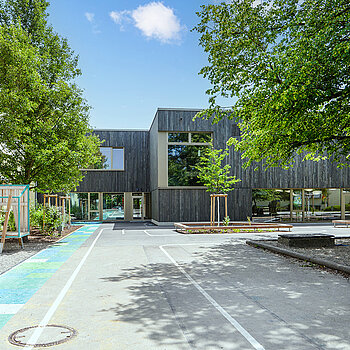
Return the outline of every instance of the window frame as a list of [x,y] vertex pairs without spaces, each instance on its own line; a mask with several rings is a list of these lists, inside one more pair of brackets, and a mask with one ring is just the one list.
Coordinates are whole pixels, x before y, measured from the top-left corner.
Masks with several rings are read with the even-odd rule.
[[[178,132],[170,131],[172,132],[167,132],[167,146],[170,145],[186,145],[201,146],[205,146],[210,145],[210,142],[192,142],[192,133],[195,134],[199,134],[201,133],[206,134],[210,134],[211,136],[211,142],[213,142],[213,132],[207,131],[203,131],[197,132],[199,131],[193,132]],[[181,133],[185,134],[189,134],[189,141],[187,142],[183,142],[179,141],[175,142],[169,142],[169,134],[173,134],[171,133],[176,133],[180,134]]]
[[[213,131],[187,131],[189,132],[183,131],[168,131],[166,134],[166,150],[167,154],[166,161],[166,188],[177,189],[203,189],[207,187],[199,185],[197,186],[184,186],[186,185],[178,186],[173,186],[169,185],[169,158],[168,154],[169,150],[169,146],[177,145],[190,146],[210,146],[211,143],[213,143],[214,134]],[[182,141],[174,142],[169,142],[169,134],[171,134],[172,133],[182,133],[189,134],[188,142],[180,142]],[[211,141],[209,142],[192,142],[192,133],[197,134],[201,133],[206,134],[210,134],[211,136]]]
[[[111,168],[109,169],[82,169],[80,170],[87,171],[125,171],[125,147],[119,147],[103,146],[98,147],[101,148],[109,148],[111,151],[110,156],[111,164]],[[116,169],[112,168],[113,166],[113,149],[122,149],[123,151],[123,169]]]

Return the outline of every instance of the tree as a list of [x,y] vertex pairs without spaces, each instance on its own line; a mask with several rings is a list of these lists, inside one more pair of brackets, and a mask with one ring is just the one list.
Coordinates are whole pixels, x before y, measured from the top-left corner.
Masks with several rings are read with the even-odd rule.
[[[195,29],[200,33],[200,44],[208,55],[209,64],[199,72],[210,81],[213,87],[207,91],[210,104],[209,108],[198,115],[211,118],[216,122],[225,117],[231,118],[239,122],[241,133],[241,140],[230,139],[230,144],[235,144],[236,150],[241,151],[248,167],[252,162],[265,160],[265,166],[291,166],[296,152],[303,153],[303,159],[321,160],[327,157],[343,165],[349,165],[350,149],[350,9],[349,0],[272,0],[259,2],[252,0],[235,0],[219,5],[204,5],[198,14],[200,22]],[[233,102],[231,107],[223,109],[217,102],[218,97],[224,97]]]
[[223,161],[228,157],[229,153],[229,149],[227,147],[225,150],[219,149],[215,149],[212,144],[206,148],[203,154],[201,155],[199,164],[195,167],[198,171],[198,177],[199,179],[207,189],[207,191],[216,194],[226,194],[234,189],[234,184],[241,181],[234,176],[229,175],[231,167],[230,164],[223,165]]
[[[230,164],[223,165],[223,161],[228,157],[229,153],[229,149],[227,147],[225,150],[219,149],[215,149],[211,143],[210,147],[207,147],[203,154],[201,155],[199,164],[195,167],[198,171],[198,176],[199,180],[203,183],[206,188],[206,191],[215,194],[226,194],[234,189],[233,185],[241,180],[235,178],[237,177],[229,175],[231,167]],[[218,225],[220,221],[219,196],[217,197],[217,209]],[[213,210],[211,207],[211,212]],[[213,202],[210,203],[213,205]]]
[[99,162],[99,139],[91,134],[88,115],[89,108],[74,80],[80,73],[77,67],[77,60],[66,41],[58,36],[46,22],[48,2],[40,0],[8,0],[0,3],[0,174],[2,182],[28,184],[40,191],[67,192],[75,188],[83,178],[81,170]]
[[258,203],[256,202],[263,201],[268,201],[269,203],[270,215],[275,214],[277,211],[278,206],[278,202],[282,200],[289,200],[289,194],[282,191],[271,189],[253,189],[252,193],[253,207],[253,213],[255,213],[256,212],[259,216],[258,211]]

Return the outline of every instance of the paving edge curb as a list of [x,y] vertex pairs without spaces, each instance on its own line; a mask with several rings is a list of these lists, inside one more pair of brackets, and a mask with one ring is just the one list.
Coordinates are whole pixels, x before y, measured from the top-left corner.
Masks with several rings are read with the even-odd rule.
[[273,252],[292,257],[302,260],[307,261],[323,266],[339,271],[343,272],[350,275],[350,267],[332,262],[324,259],[316,258],[311,257],[303,254],[291,251],[283,248],[277,247],[264,243],[258,241],[250,240],[246,240],[246,244],[257,248],[261,248],[269,250]]

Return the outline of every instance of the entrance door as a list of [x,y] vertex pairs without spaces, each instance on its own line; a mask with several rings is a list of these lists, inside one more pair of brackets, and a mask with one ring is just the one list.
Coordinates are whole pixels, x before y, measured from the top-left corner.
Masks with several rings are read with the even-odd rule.
[[144,208],[143,201],[143,196],[134,196],[132,197],[133,207],[133,220],[142,220],[144,219],[143,206]]
[[88,194],[89,204],[89,220],[92,221],[98,221],[100,220],[99,209],[99,193],[90,193]]

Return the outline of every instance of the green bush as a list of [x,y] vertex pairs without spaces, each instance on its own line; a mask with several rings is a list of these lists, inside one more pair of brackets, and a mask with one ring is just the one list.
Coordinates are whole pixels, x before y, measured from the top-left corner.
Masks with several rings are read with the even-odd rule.
[[[327,211],[340,211],[341,209],[340,205],[332,205],[334,206],[329,206],[322,210]],[[350,211],[350,203],[346,204],[345,205],[345,209],[346,211]]]
[[[62,215],[59,208],[53,207],[43,207],[43,205],[38,205],[35,207],[30,207],[30,214],[31,226],[38,228],[42,231],[40,232],[46,233],[50,235],[55,231],[56,231],[61,227],[62,223]],[[45,226],[44,223],[44,212],[45,214]]]
[[224,217],[223,222],[223,226],[229,226],[230,222],[230,218],[231,217],[228,216]]
[[332,205],[334,206],[329,206],[323,209],[325,211],[339,211],[341,210],[340,205]]
[[[13,211],[11,211],[10,214],[8,223],[7,228],[8,231],[16,231],[16,227],[14,215]],[[0,210],[0,220],[1,230],[2,230],[5,219],[5,212],[4,210]]]

